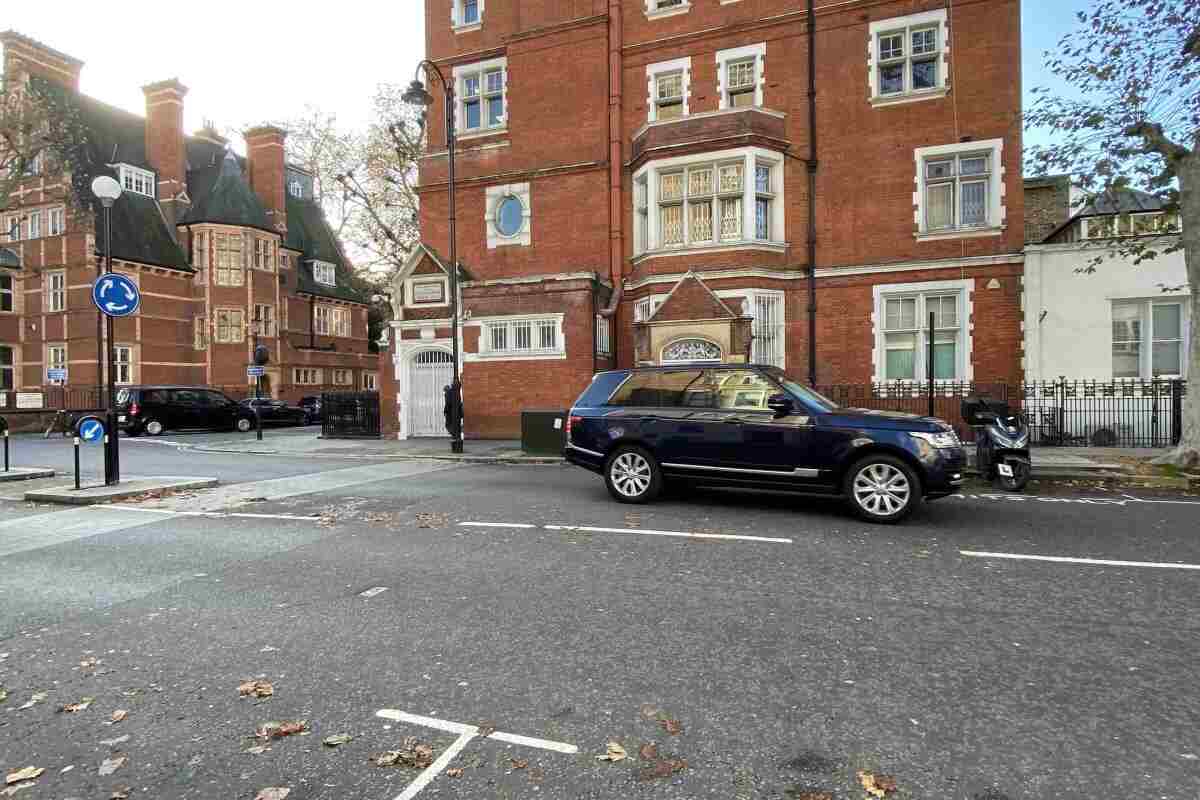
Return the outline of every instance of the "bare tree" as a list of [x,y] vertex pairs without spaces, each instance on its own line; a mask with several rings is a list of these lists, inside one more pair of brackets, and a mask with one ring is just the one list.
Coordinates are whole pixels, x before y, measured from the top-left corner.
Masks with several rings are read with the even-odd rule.
[[1097,0],[1090,11],[1078,13],[1078,28],[1062,38],[1056,50],[1046,53],[1046,68],[1072,88],[1068,96],[1043,88],[1034,89],[1035,100],[1026,118],[1028,127],[1048,130],[1056,144],[1031,148],[1026,158],[1032,172],[1066,172],[1088,195],[1097,196],[1133,187],[1160,196],[1169,215],[1177,213],[1180,225],[1162,237],[1121,239],[1111,254],[1140,263],[1182,249],[1191,290],[1191,327],[1188,374],[1193,384],[1184,408],[1183,436],[1179,448],[1157,461],[1186,467],[1200,463],[1200,4],[1192,0]]

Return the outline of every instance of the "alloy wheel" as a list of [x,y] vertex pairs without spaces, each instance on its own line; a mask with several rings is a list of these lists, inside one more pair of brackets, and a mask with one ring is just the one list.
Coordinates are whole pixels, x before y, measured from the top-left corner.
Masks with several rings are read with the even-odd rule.
[[882,517],[892,516],[906,507],[910,500],[912,492],[912,487],[905,473],[891,464],[875,462],[864,466],[855,476],[852,489],[855,502],[865,511],[873,516]]
[[145,432],[151,436],[159,436],[163,431],[163,426],[158,420],[151,420],[145,424]]
[[610,467],[610,476],[613,484],[624,497],[637,498],[646,493],[650,486],[652,478],[652,469],[650,464],[644,456],[636,452],[626,452],[621,454],[615,459]]

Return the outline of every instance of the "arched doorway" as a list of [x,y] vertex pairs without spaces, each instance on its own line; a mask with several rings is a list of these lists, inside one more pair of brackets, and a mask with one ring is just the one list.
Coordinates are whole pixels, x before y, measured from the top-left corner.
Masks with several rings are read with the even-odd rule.
[[453,357],[450,353],[440,350],[422,350],[414,355],[410,363],[409,376],[408,408],[409,436],[446,436],[444,412],[444,388],[452,382]]

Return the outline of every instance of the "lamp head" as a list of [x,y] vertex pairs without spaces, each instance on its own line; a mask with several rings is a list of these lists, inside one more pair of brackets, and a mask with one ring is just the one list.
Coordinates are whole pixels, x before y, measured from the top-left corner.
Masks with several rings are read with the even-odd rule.
[[423,85],[419,80],[414,80],[409,86],[402,96],[402,100],[406,103],[412,105],[426,107],[430,106],[433,102],[433,98]]
[[115,179],[106,175],[102,175],[95,178],[91,184],[91,191],[104,207],[109,208],[122,195],[122,188],[119,182]]

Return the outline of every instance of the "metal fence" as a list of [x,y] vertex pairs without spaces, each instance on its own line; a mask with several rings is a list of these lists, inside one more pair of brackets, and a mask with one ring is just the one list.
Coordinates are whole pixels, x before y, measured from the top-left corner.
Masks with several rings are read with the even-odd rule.
[[[1176,445],[1182,436],[1182,411],[1187,388],[1185,380],[1173,379],[1100,381],[1064,379],[1017,383],[940,383],[933,386],[932,414],[952,424],[964,440],[973,441],[973,432],[961,417],[961,401],[970,396],[984,396],[1003,402],[1026,415],[1033,445],[1159,448]],[[930,413],[930,396],[928,386],[905,383],[818,386],[821,392],[842,406],[922,414]]]
[[378,392],[333,392],[321,394],[323,421],[321,434],[326,438],[378,438],[381,434],[380,401]]

